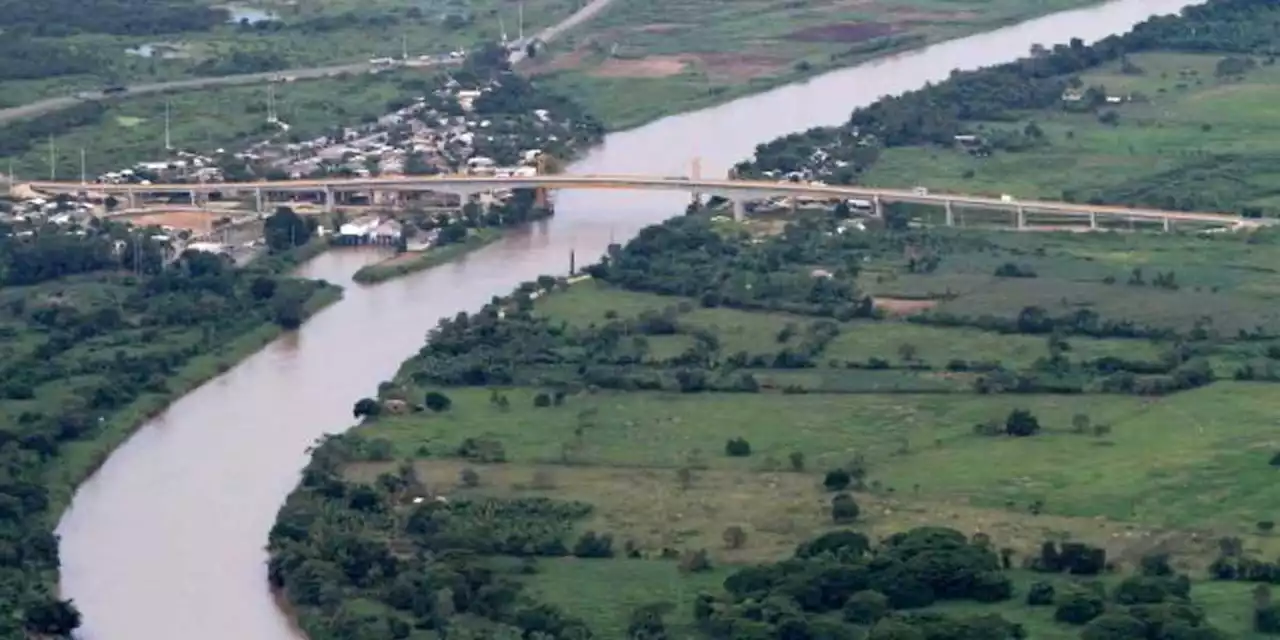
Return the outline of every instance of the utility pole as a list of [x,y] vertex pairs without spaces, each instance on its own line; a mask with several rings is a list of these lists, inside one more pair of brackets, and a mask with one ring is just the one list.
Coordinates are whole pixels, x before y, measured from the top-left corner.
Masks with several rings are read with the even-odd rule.
[[48,138],[49,159],[50,181],[56,181],[56,170],[55,151],[53,135],[51,133]]
[[171,117],[171,103],[169,99],[166,99],[165,108],[164,142],[166,152],[171,151],[172,150],[171,139],[171,127],[170,123]]
[[274,83],[269,83],[268,88],[269,92],[268,99],[268,112],[267,121],[270,123],[276,123],[278,119],[276,112],[275,106]]
[[81,177],[80,180],[82,187],[87,183],[86,174],[86,156],[85,149],[82,147],[80,150],[80,173]]
[[505,47],[508,42],[507,34],[505,30],[505,26],[500,12],[497,17],[498,17],[501,39],[501,44]]
[[519,15],[518,36],[518,40],[523,46],[524,42],[523,22],[524,20],[524,1],[520,0],[518,7]]
[[407,47],[407,34],[402,34],[402,60],[407,61],[409,57]]

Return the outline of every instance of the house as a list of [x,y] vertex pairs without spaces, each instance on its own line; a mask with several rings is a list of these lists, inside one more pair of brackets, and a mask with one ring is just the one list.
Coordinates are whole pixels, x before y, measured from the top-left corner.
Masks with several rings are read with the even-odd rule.
[[383,222],[373,229],[370,235],[369,241],[374,244],[388,245],[397,244],[403,235],[401,222],[391,219]]

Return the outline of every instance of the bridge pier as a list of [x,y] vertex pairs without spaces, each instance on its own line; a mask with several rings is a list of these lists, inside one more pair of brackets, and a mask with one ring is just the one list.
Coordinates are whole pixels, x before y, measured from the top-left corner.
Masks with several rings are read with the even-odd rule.
[[1090,230],[1098,230],[1098,214],[1095,212],[1089,212],[1089,226]]
[[255,188],[255,211],[260,214],[264,213],[264,203],[263,192],[261,188]]
[[945,225],[949,227],[955,226],[953,207],[953,202],[950,200],[944,200],[945,216]]
[[1172,232],[1172,218],[1168,216],[1162,217],[1163,231],[1166,232]]
[[136,200],[135,190],[131,188],[126,191],[126,197],[128,208],[133,209],[137,207]]
[[327,213],[332,213],[334,210],[334,192],[332,188],[327,185],[324,189],[324,205],[323,210]]
[[1018,206],[1016,209],[1016,225],[1018,229],[1024,229],[1026,226],[1026,215],[1024,207]]
[[884,217],[882,202],[879,195],[874,195],[872,199],[873,211],[873,215],[877,218],[883,219]]
[[745,218],[745,205],[742,197],[737,197],[730,200],[732,206],[733,218],[736,222],[742,222]]

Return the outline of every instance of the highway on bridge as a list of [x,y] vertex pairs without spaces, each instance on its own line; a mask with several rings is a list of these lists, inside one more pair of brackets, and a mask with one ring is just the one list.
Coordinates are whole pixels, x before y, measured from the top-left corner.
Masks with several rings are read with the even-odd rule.
[[34,190],[51,194],[92,192],[133,198],[151,194],[255,193],[261,203],[262,193],[324,193],[329,204],[334,193],[363,192],[437,192],[467,196],[491,191],[516,188],[670,190],[723,197],[735,203],[735,217],[741,217],[742,201],[776,196],[860,200],[872,202],[877,210],[884,203],[911,203],[944,207],[949,221],[954,207],[1010,211],[1018,216],[1019,226],[1024,226],[1027,212],[1087,217],[1095,227],[1098,216],[1162,222],[1167,227],[1174,221],[1240,226],[1259,226],[1266,222],[1229,213],[1184,211],[1040,200],[1017,200],[985,196],[852,186],[734,179],[711,179],[630,175],[574,175],[560,174],[523,177],[504,177],[457,175],[322,179],[220,183],[128,184],[84,184],[73,182],[32,181],[25,184]]

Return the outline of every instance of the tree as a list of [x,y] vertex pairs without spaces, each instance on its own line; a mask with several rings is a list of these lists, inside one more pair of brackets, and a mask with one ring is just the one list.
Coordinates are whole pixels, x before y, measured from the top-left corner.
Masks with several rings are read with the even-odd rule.
[[1075,413],[1072,418],[1072,425],[1074,433],[1083,434],[1089,431],[1091,421],[1088,415],[1083,413]]
[[882,593],[872,590],[863,590],[853,594],[846,603],[842,612],[844,620],[859,625],[873,625],[889,612],[889,605],[888,598]]
[[860,509],[855,500],[848,494],[842,493],[833,497],[831,504],[831,510],[832,520],[836,523],[846,523],[851,522],[857,518],[860,513]]
[[534,396],[533,403],[534,407],[541,408],[546,408],[552,406],[552,399],[550,395],[544,392],[539,392]]
[[1030,411],[1023,409],[1014,409],[1007,418],[1005,425],[1007,434],[1012,436],[1021,437],[1026,437],[1034,435],[1039,432],[1040,428],[1038,421]]
[[828,472],[824,477],[823,486],[830,491],[842,491],[850,486],[852,479],[849,473],[843,469],[835,469]]
[[459,474],[459,479],[462,487],[473,488],[480,486],[480,476],[476,471],[468,467],[462,469]]
[[726,454],[731,457],[745,457],[750,455],[751,451],[750,444],[744,438],[738,437],[727,441],[725,448]]
[[290,208],[282,206],[277,208],[276,212],[265,220],[263,230],[265,240],[269,249],[273,252],[283,251],[306,244],[311,238],[315,229],[314,221],[301,217]]
[[375,399],[365,397],[356,402],[353,408],[353,417],[357,419],[367,416],[372,417],[377,416],[380,412],[381,407]]
[[437,412],[447,411],[451,408],[452,402],[450,398],[442,393],[435,391],[426,392],[424,399],[425,406],[432,411]]
[[1116,612],[1099,616],[1088,623],[1081,632],[1081,640],[1144,640],[1147,636],[1147,626],[1140,620],[1125,613]]
[[34,634],[59,637],[68,637],[81,624],[81,616],[71,600],[46,599],[29,606],[26,611],[24,618],[24,626],[27,631]]
[[251,294],[255,299],[264,300],[272,298],[275,294],[277,289],[277,282],[273,279],[265,276],[261,276],[253,280],[250,289]]
[[722,536],[727,549],[740,549],[745,543],[747,539],[747,534],[742,527],[735,525],[725,529]]

